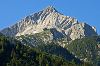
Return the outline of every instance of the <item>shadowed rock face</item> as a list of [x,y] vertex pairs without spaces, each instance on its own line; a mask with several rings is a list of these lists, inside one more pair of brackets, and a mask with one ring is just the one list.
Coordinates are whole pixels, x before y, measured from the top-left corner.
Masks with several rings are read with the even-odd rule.
[[[51,6],[47,7],[47,8],[43,10],[28,16],[21,20],[17,23],[16,24],[2,30],[0,32],[7,36],[11,36],[11,37],[24,35],[28,34],[29,35],[33,35],[33,34],[42,32],[44,28],[50,29],[54,28],[58,31],[54,32],[56,31],[53,32],[52,30],[53,35],[58,38],[60,37],[58,36],[63,36],[60,34],[65,34],[66,36],[72,40],[73,40],[85,37],[86,36],[92,36],[97,35],[96,30],[97,29],[95,29],[91,26],[87,25],[89,24],[84,23],[80,23],[76,20],[78,19],[72,18],[74,17],[65,16],[60,13],[54,8]],[[62,31],[63,29],[63,33]]]
[[50,30],[53,35],[53,38],[54,40],[62,38],[64,38],[64,37],[63,33],[60,32],[55,29],[57,28],[54,28],[50,29]]
[[85,29],[84,27],[85,31],[84,32],[86,36],[91,36],[91,35],[95,36],[96,34],[94,30],[90,25],[86,24],[84,25]]

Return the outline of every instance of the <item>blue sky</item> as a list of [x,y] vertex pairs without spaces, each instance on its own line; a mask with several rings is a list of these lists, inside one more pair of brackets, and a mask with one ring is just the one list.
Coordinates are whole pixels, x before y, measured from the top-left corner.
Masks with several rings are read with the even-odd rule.
[[77,18],[80,22],[86,22],[88,24],[92,26],[95,26],[97,29],[97,31],[100,35],[100,0],[0,0],[0,29],[2,29],[9,26],[14,24],[24,17],[28,15],[39,11],[45,8],[50,5],[54,6],[59,12],[65,15]]

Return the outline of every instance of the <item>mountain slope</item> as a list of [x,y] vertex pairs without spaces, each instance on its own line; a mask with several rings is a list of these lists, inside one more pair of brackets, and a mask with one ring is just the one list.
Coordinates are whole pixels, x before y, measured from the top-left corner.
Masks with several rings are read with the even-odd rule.
[[93,66],[99,66],[100,64],[100,36],[93,36],[95,37],[90,37],[79,39],[73,41],[68,45],[65,47],[71,52],[73,52],[71,53],[77,56],[77,58],[81,58],[80,59],[85,61],[86,62],[91,62],[91,63],[95,65]]
[[[69,60],[67,59],[72,60],[77,60],[79,62],[79,61],[78,59],[79,59],[81,60],[87,62],[88,62],[95,65],[95,66],[99,66],[98,65],[100,62],[100,56],[99,58],[100,54],[100,48],[97,47],[100,47],[99,42],[100,44],[100,40],[99,36],[89,37],[78,39],[74,40],[69,42],[69,40],[68,42],[66,37],[65,37],[58,39],[53,39],[53,34],[51,37],[52,32],[51,34],[50,30],[45,29],[45,31],[43,31],[43,32],[32,35],[25,35],[17,37],[18,40],[22,42],[22,44],[28,45],[32,47],[36,47],[42,51],[47,52],[51,54],[54,54],[58,56],[63,57],[63,58]],[[75,59],[77,58],[79,58],[77,59]],[[66,48],[68,49],[65,49]]]
[[87,66],[91,66],[87,63],[81,64],[80,65],[76,64],[73,62],[71,62],[67,61],[60,57],[53,55],[43,52],[39,51],[38,49],[22,45],[20,42],[14,39],[7,37],[6,37],[2,35],[0,35],[0,66],[84,66],[82,65]]
[[74,62],[74,59],[76,63],[81,63],[81,62],[77,57],[76,59],[74,55],[73,55],[68,51],[66,51],[68,50],[64,48],[64,44],[68,42],[67,41],[65,42],[64,43],[62,42],[66,40],[63,40],[67,38],[60,39],[58,40],[57,38],[55,41],[55,38],[54,40],[52,36],[51,38],[51,34],[50,30],[46,30],[44,31],[43,32],[32,35],[25,35],[24,37],[24,35],[16,37],[17,39],[17,40],[21,41],[22,44],[27,45],[31,47],[34,47],[40,50],[41,51],[56,55],[62,57],[66,60],[72,61],[73,60]]

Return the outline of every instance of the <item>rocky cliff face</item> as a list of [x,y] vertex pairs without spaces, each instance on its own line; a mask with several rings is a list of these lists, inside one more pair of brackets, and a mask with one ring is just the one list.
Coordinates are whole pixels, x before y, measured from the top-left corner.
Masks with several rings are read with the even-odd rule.
[[58,31],[65,35],[65,36],[69,38],[69,40],[74,40],[80,38],[82,38],[86,36],[90,36],[97,35],[96,30],[95,28],[85,23],[81,23],[77,21],[77,19],[67,16],[65,16],[57,11],[56,9],[51,6],[50,6],[45,9],[41,11],[28,16],[23,19],[14,25],[4,29],[1,31],[0,32],[7,36],[11,36],[11,37],[15,36],[19,36],[29,34],[27,35],[32,35],[36,33],[39,33],[43,31],[43,29],[47,28],[48,29],[54,28]]

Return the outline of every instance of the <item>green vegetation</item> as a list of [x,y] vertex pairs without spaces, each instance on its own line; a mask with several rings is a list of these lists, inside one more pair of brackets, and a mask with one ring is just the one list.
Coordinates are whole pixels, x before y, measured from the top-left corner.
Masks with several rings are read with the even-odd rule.
[[96,36],[92,37],[89,37],[75,40],[70,43],[67,47],[69,51],[73,53],[73,54],[77,56],[77,58],[79,58],[94,65],[95,66],[99,66],[100,62],[100,54],[97,52],[100,52],[100,47],[98,47],[100,44],[100,36]]
[[[50,39],[49,34],[50,36],[50,30],[44,29],[46,30],[40,33],[38,33],[34,35],[32,35],[20,36],[22,39],[21,38],[22,42],[23,43],[32,47],[34,47],[43,52],[46,52],[50,54],[56,55],[60,57],[62,57],[66,60],[71,62],[72,61],[73,61],[77,64],[81,64],[82,63],[77,57],[76,59],[74,55],[73,55],[68,51],[66,51],[68,50],[64,48],[59,45],[59,44],[63,44],[67,43],[65,40],[65,38],[63,38],[55,40],[50,40],[52,41],[46,39]],[[45,38],[46,40],[47,41],[44,40]],[[18,36],[17,38],[19,38]],[[34,46],[31,46],[32,45]]]
[[46,52],[50,54],[56,55],[60,57],[62,57],[66,60],[69,61],[73,61],[77,64],[81,64],[82,63],[77,57],[76,59],[74,55],[73,55],[66,49],[57,44],[55,41],[53,41],[50,43],[42,45],[44,44],[40,45],[38,45],[37,48],[41,51]]
[[[0,35],[0,66],[79,66],[77,63],[76,65],[74,61],[71,62],[67,61],[62,58],[55,55],[53,55],[43,52],[39,51],[38,49],[23,45],[18,41],[12,38],[9,38],[2,35]],[[84,64],[82,65],[84,66],[90,66],[86,63]]]

